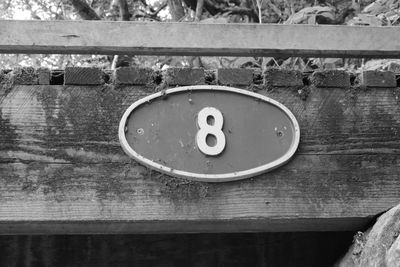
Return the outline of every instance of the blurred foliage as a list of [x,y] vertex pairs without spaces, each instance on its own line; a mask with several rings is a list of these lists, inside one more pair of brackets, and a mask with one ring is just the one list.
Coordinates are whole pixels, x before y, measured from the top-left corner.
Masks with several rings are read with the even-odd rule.
[[[197,0],[50,0],[1,0],[0,5],[0,19],[66,20],[76,20],[84,18],[74,3],[83,3],[88,5],[90,9],[99,19],[115,21],[121,19],[122,3],[126,3],[125,13],[129,15],[130,21],[170,21],[174,18],[182,22],[198,21],[202,23],[274,23],[297,24],[342,24],[364,26],[400,26],[400,0],[307,0],[204,0],[203,7],[196,12]],[[296,69],[308,71],[318,68],[322,69],[343,68],[353,71],[357,71],[361,68],[374,69],[385,69],[393,63],[400,64],[398,60],[337,59],[303,58],[205,57],[198,58],[192,57],[148,56],[120,57],[117,66],[129,65],[149,67],[159,69],[171,66],[180,67],[203,67],[208,69],[245,67],[260,68],[274,67]],[[0,63],[4,69],[20,66],[47,67],[53,69],[62,69],[68,66],[95,66],[107,69],[112,68],[113,55],[16,55],[0,54]],[[178,16],[172,12],[181,12],[183,7],[184,15]]]

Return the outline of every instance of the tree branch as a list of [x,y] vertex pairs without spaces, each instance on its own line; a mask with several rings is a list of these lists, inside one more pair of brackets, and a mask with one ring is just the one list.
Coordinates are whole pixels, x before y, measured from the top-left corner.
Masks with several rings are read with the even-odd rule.
[[153,16],[157,16],[159,12],[168,6],[167,2],[164,2],[159,8],[149,15]]
[[142,14],[136,14],[135,13],[134,18],[139,18],[148,19],[156,21],[161,21],[161,19],[156,16],[152,15],[153,14],[144,13]]
[[131,14],[129,12],[129,8],[126,0],[119,0],[120,13],[121,19],[121,20],[125,21],[129,21],[131,16]]
[[280,19],[283,19],[283,16],[281,10],[269,0],[266,0],[266,2],[271,9],[278,15]]
[[85,0],[70,0],[71,3],[74,8],[82,19],[87,20],[101,20],[101,19],[95,11],[87,4]]
[[196,10],[195,17],[195,21],[200,21],[201,19],[204,3],[204,0],[197,0]]
[[172,21],[180,21],[185,15],[181,0],[167,0],[168,5],[171,13]]
[[[129,12],[129,7],[126,0],[117,0],[118,2],[121,20],[125,21],[129,21],[131,16],[131,15]],[[115,55],[112,62],[111,69],[116,69],[117,67],[126,66],[124,65],[129,66],[130,64],[126,57],[118,56],[120,55]],[[117,1],[113,1],[114,6],[116,2]]]
[[222,10],[222,13],[224,13],[226,12],[230,14],[244,15],[248,16],[252,18],[256,21],[259,21],[258,16],[253,9],[249,8],[241,7],[227,7]]

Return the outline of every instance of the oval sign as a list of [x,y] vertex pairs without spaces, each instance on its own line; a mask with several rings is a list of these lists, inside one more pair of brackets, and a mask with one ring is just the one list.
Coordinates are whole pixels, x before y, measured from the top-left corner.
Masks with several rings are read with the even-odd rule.
[[293,155],[298,147],[300,136],[300,131],[298,123],[293,114],[282,104],[265,96],[248,91],[224,86],[213,86],[204,85],[180,87],[159,92],[148,96],[133,103],[125,112],[120,122],[119,129],[119,137],[122,147],[127,154],[136,160],[149,167],[169,175],[207,182],[219,182],[237,180],[254,176],[280,166],[288,161]]

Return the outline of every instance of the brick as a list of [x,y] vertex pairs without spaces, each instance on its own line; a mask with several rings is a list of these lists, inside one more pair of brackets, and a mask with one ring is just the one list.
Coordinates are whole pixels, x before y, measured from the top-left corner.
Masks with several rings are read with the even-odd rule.
[[228,85],[249,85],[253,83],[253,71],[249,69],[233,68],[235,69],[217,69],[216,76],[217,81],[219,84]]
[[101,69],[92,67],[66,67],[65,69],[64,80],[64,84],[67,85],[100,85],[104,83],[103,78],[103,73]]
[[312,84],[317,87],[326,88],[347,88],[351,86],[350,79],[350,74],[347,72],[343,70],[328,70],[324,71],[316,71],[312,74],[311,79],[310,78]]
[[189,85],[204,84],[205,82],[205,78],[204,69],[196,68],[168,68],[164,74],[164,80],[167,84],[172,85]]
[[151,69],[147,68],[126,67],[123,67],[116,69],[114,73],[114,81],[116,84],[125,85],[143,85],[147,84],[152,81],[152,75],[153,71]]
[[13,70],[11,74],[13,81],[14,84],[27,85],[31,85],[38,84],[38,76],[36,70],[32,67],[27,67],[23,68],[17,68]]
[[292,70],[284,70],[272,68],[271,69],[267,69],[264,73],[264,84],[269,85],[267,86],[284,87],[292,87],[303,86],[303,79],[302,74],[300,71]]
[[397,85],[396,78],[394,72],[388,71],[362,71],[360,80],[362,85],[368,87],[389,88],[396,87]]
[[49,85],[50,83],[50,70],[46,68],[41,68],[37,70],[38,78],[38,83],[41,85]]

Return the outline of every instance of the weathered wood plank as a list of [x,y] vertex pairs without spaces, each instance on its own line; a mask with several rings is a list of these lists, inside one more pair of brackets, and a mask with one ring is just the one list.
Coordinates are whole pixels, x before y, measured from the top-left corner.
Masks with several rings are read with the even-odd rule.
[[390,87],[394,88],[397,86],[397,82],[395,73],[390,71],[363,71],[360,76],[360,80],[362,85],[368,87],[376,88],[385,87]]
[[297,90],[278,88],[258,92],[284,103],[298,119],[302,134],[298,152],[288,164],[272,172],[248,180],[218,184],[212,184],[173,179],[147,169],[131,160],[123,153],[118,141],[118,124],[124,110],[134,101],[152,92],[153,88],[139,87],[124,87],[116,89],[99,86],[84,87],[74,86],[17,86],[0,92],[0,198],[0,233],[64,233],[169,232],[268,231],[353,230],[361,228],[375,216],[400,202],[400,135],[400,107],[394,90],[382,88],[360,91],[339,89],[309,88],[308,98],[303,101]]
[[379,57],[400,58],[400,27],[392,27],[331,26],[309,25],[233,24],[176,23],[82,21],[0,21],[0,53],[39,53],[50,54],[54,53],[101,54],[169,55],[223,56],[307,56],[330,57]]
[[103,79],[103,75],[102,71],[98,68],[94,67],[67,67],[65,68],[64,79],[64,84],[67,85],[100,85],[104,83]]

